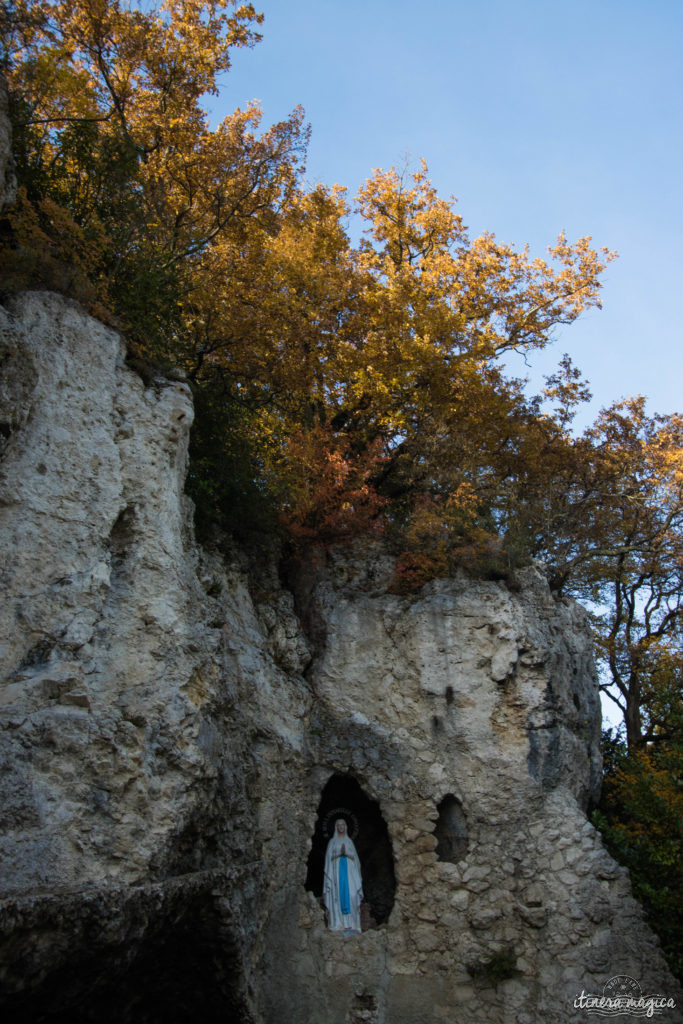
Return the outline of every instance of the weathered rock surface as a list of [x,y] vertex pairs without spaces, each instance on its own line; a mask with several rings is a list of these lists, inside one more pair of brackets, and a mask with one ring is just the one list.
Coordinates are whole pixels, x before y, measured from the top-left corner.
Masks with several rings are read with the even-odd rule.
[[[494,582],[436,581],[409,598],[388,592],[393,564],[379,546],[340,550],[288,568],[284,587],[274,566],[254,574],[238,554],[231,560],[195,547],[183,485],[192,408],[187,386],[160,378],[147,386],[126,367],[121,339],[67,301],[48,294],[27,294],[2,311],[0,509],[2,603],[0,607],[0,930],[0,1000],[7,1020],[236,1021],[263,1024],[433,1024],[444,1021],[533,1024],[585,1020],[573,1001],[582,992],[599,994],[613,975],[631,975],[646,993],[681,999],[631,892],[627,874],[610,859],[583,811],[599,786],[599,708],[586,617],[577,604],[554,600],[537,569],[526,570],[515,593]],[[364,849],[368,931],[348,938],[327,932],[315,882],[323,822],[344,799],[364,841],[361,789],[384,823],[395,865],[390,872]],[[443,858],[449,842],[438,807],[458,807],[455,862]],[[669,1008],[661,1020],[681,1019]]]
[[[206,904],[237,951],[248,948],[239,921],[255,932],[257,918],[220,905],[228,874],[247,901],[258,864],[252,837],[253,801],[246,795],[252,757],[236,711],[242,686],[250,690],[266,658],[266,643],[242,579],[229,582],[224,604],[236,610],[231,620],[205,592],[215,581],[188,541],[183,485],[192,405],[186,384],[159,379],[147,387],[125,365],[121,339],[69,302],[47,294],[26,295],[3,313],[1,412],[4,438],[0,464],[2,563],[0,733],[1,793],[0,895],[17,899],[1,907],[12,934],[2,960],[5,986],[15,1002],[26,985],[35,993],[35,1010],[54,1001],[60,978],[96,949],[116,980],[132,959],[146,960],[160,930],[177,931],[176,905],[183,906],[185,888]],[[173,957],[190,958],[197,944],[187,935]],[[233,971],[231,1000],[241,1002],[242,973]],[[127,929],[132,888],[139,918]],[[64,935],[55,929],[64,906]],[[275,685],[276,667],[262,688]],[[74,1004],[85,1020],[88,1004]],[[105,1019],[101,1004],[92,1019]],[[52,923],[36,927],[43,914]]]

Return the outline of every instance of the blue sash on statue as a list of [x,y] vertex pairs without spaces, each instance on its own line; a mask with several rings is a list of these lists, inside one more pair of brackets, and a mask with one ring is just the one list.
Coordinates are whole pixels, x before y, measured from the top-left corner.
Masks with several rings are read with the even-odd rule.
[[348,868],[346,856],[342,855],[339,859],[339,887],[340,905],[341,913],[345,915],[351,913],[348,877]]

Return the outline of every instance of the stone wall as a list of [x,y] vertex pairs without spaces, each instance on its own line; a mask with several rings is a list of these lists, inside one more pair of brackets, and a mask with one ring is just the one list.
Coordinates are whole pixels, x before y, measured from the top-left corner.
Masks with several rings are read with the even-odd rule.
[[[631,975],[647,993],[681,999],[631,893],[627,874],[610,859],[584,813],[599,784],[599,704],[585,613],[575,603],[555,600],[537,569],[522,572],[517,587],[458,579],[433,582],[411,597],[390,593],[392,561],[378,545],[313,554],[308,561],[281,567],[264,557],[258,570],[239,552],[221,555],[195,547],[183,485],[192,409],[188,387],[178,378],[143,381],[126,367],[121,339],[65,299],[37,293],[17,297],[2,310],[0,425],[1,646],[0,651],[0,1000],[7,1020],[230,1021],[258,1024],[435,1024],[442,1021],[531,1024],[586,1019],[572,1004],[581,991],[599,993],[613,975]],[[354,794],[354,785],[379,809],[394,856],[395,887],[389,918],[353,937],[329,933],[316,892],[306,888],[313,837],[327,812],[323,792]],[[449,796],[463,817],[456,863],[436,856],[438,807]],[[372,849],[365,849],[364,869],[372,889]],[[384,869],[376,891],[393,883]]]

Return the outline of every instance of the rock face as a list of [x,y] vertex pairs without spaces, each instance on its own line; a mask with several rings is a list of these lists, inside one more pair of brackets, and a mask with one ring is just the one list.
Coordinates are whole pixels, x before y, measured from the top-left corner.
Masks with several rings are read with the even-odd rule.
[[[498,582],[436,581],[409,598],[391,593],[392,562],[379,545],[312,555],[307,563],[250,571],[239,552],[230,559],[195,547],[183,488],[192,409],[188,387],[178,379],[144,382],[126,367],[121,339],[63,298],[32,292],[2,309],[0,412],[0,534],[2,538],[0,656],[0,903],[2,1004],[6,1020],[233,1021],[255,1024],[430,1024],[457,1019],[492,1024],[580,1021],[587,1012],[573,1003],[581,992],[599,995],[614,975],[630,975],[649,993],[681,999],[630,891],[628,875],[608,857],[584,812],[599,787],[599,705],[586,618],[580,606],[553,598],[537,569],[525,570],[514,593]],[[363,934],[349,937],[327,931],[320,898],[322,858],[332,818],[346,815],[361,855],[366,897]]]

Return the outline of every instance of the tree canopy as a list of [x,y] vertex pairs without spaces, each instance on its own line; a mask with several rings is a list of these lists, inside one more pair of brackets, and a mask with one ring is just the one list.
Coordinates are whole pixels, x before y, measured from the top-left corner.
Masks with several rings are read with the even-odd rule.
[[[276,531],[293,549],[380,533],[396,551],[396,589],[408,591],[455,569],[508,579],[531,558],[544,562],[553,589],[591,602],[602,685],[623,713],[630,770],[653,785],[662,771],[672,786],[680,750],[683,521],[683,418],[647,414],[642,398],[622,400],[605,409],[582,435],[572,429],[576,409],[589,395],[588,386],[566,355],[539,396],[506,370],[506,355],[546,347],[557,329],[599,303],[601,273],[614,254],[584,238],[571,242],[560,234],[543,258],[501,242],[490,232],[471,239],[453,198],[439,197],[426,168],[376,170],[354,198],[339,186],[306,186],[303,170],[308,133],[300,108],[280,123],[263,129],[259,108],[237,109],[216,126],[210,124],[205,97],[217,91],[235,48],[255,45],[262,18],[251,5],[231,0],[168,0],[140,3],[106,0],[7,0],[0,7],[2,72],[7,80],[20,198],[0,230],[0,290],[45,286],[68,293],[127,334],[133,362],[182,368],[194,388],[197,411],[188,484],[203,534],[219,528],[251,542]],[[623,783],[611,788],[611,819],[632,832],[644,806],[626,808]],[[360,241],[353,243],[346,229],[352,211],[364,226]]]
[[[505,355],[548,346],[555,330],[599,303],[600,275],[614,253],[560,235],[543,258],[502,243],[489,233],[471,239],[454,200],[437,195],[423,161],[415,170],[376,170],[352,200],[340,186],[308,188],[303,177],[307,133],[301,110],[263,130],[258,109],[237,110],[212,128],[204,103],[218,89],[234,48],[255,45],[262,16],[237,0],[165,0],[159,4],[96,0],[14,0],[2,6],[2,69],[8,81],[21,198],[2,237],[0,283],[5,290],[38,283],[69,292],[127,332],[135,357],[183,368],[195,389],[198,412],[189,485],[197,501],[200,523],[240,532],[249,506],[260,529],[280,529],[293,544],[327,542],[379,531],[397,548],[399,588],[409,589],[456,567],[503,576],[531,557],[544,561],[554,588],[594,602],[599,649],[613,696],[624,713],[631,747],[653,740],[659,726],[656,711],[643,703],[666,659],[678,665],[682,508],[681,417],[647,416],[642,399],[625,400],[605,410],[580,437],[571,430],[575,410],[590,392],[567,355],[536,397],[505,370]],[[354,245],[345,228],[352,209],[365,228]]]

